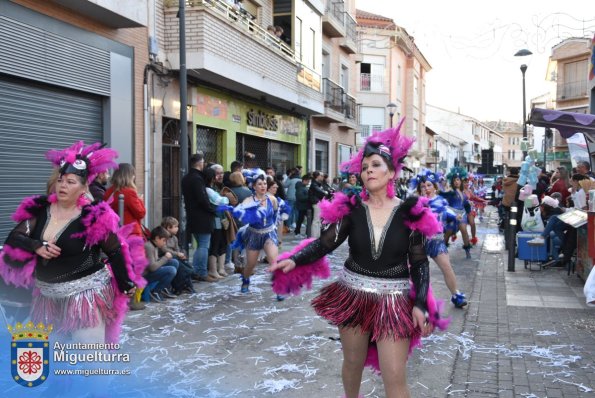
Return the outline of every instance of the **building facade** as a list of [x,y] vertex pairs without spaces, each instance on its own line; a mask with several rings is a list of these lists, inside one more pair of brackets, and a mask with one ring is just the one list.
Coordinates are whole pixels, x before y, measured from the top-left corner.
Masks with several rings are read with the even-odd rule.
[[[357,100],[361,104],[360,113],[360,143],[373,132],[385,129],[405,118],[402,132],[417,139],[405,162],[407,166],[417,172],[423,167],[428,165],[426,158],[430,143],[426,138],[425,76],[432,68],[415,44],[413,39],[403,28],[396,25],[392,19],[358,9],[356,13],[359,39],[361,43],[361,60],[359,64]],[[391,107],[395,112],[391,116]]]
[[45,193],[47,180],[52,171],[44,153],[51,148],[64,148],[80,140],[90,143],[101,141],[118,150],[120,162],[132,163],[137,168],[137,184],[141,193],[146,193],[143,102],[143,70],[148,61],[147,29],[148,17],[147,1],[140,1],[134,5],[104,0],[71,2],[59,0],[48,2],[22,0],[14,1],[0,0],[0,39],[4,54],[0,62],[0,95],[2,99],[0,133],[3,139],[0,145],[0,238],[4,239],[13,225],[10,216],[23,196]]
[[[321,72],[323,3],[297,0],[281,1],[247,1],[233,5],[221,0],[189,1],[185,10],[186,28],[186,62],[188,82],[188,137],[190,153],[203,152],[208,162],[219,163],[227,170],[231,162],[237,159],[242,160],[246,151],[255,154],[257,164],[262,167],[272,165],[279,173],[297,165],[306,165],[309,154],[309,116],[324,113]],[[180,202],[179,181],[180,138],[179,38],[178,1],[155,0],[154,14],[150,20],[152,59],[147,88],[153,104],[150,108],[151,129],[150,142],[153,174],[152,178],[155,206],[152,216],[155,221],[166,215],[177,216]],[[270,25],[283,27],[283,35],[278,37],[267,30]]]
[[[465,167],[469,172],[475,173],[488,166],[502,166],[503,158],[501,153],[502,135],[488,124],[480,122],[472,117],[428,104],[426,108],[426,125],[432,130],[433,149],[427,152],[432,155],[429,159],[438,163],[437,169],[446,172],[453,166]],[[483,151],[490,151],[486,158],[482,158]]]
[[332,176],[340,176],[340,164],[348,160],[356,147],[356,137],[358,109],[356,98],[356,54],[358,50],[358,42],[356,34],[355,7],[355,0],[337,1],[325,0],[325,12],[322,18],[322,87],[324,98],[324,113],[311,117],[311,128],[309,170],[319,170]]

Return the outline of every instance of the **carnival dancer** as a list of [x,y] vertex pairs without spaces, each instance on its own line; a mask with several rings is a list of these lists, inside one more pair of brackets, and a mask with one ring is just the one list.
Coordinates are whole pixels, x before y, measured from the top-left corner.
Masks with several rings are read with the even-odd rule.
[[467,180],[463,181],[464,190],[463,191],[467,197],[469,201],[471,208],[467,216],[468,224],[471,230],[471,236],[470,243],[475,246],[479,241],[477,237],[477,229],[475,221],[476,217],[479,213],[479,209],[482,209],[486,206],[487,202],[486,200],[480,197],[475,194],[475,187],[474,185],[476,180],[475,175],[469,174]]
[[[8,236],[0,260],[0,273],[6,282],[18,286],[35,287],[30,319],[35,323],[41,322],[53,324],[56,331],[77,342],[104,343],[118,342],[121,324],[128,308],[128,299],[134,295],[136,289],[144,286],[145,282],[140,276],[146,264],[142,238],[127,236],[131,231],[131,225],[118,230],[118,217],[106,202],[91,205],[85,195],[89,184],[100,173],[117,166],[113,159],[118,155],[113,149],[105,148],[99,143],[87,146],[81,141],[64,150],[51,150],[45,155],[60,171],[54,194],[47,196],[36,196],[25,199],[12,217],[19,223]],[[101,258],[101,251],[107,255],[109,266]]]
[[[439,177],[428,169],[413,178],[410,185],[415,189],[420,196],[426,196],[429,200],[429,205],[431,209],[443,226],[443,231],[449,231],[456,233],[458,229],[458,221],[455,213],[448,208],[448,202],[441,196],[437,194]],[[446,284],[451,293],[451,302],[458,308],[462,308],[467,305],[466,295],[457,289],[457,279],[451,265],[447,247],[444,242],[444,234],[436,234],[430,239],[426,240],[425,248],[427,253],[436,263],[442,272]]]
[[483,222],[483,217],[485,208],[489,202],[486,200],[487,192],[487,188],[485,185],[483,177],[479,176],[477,182],[474,193],[479,198],[483,199],[483,201],[476,204],[480,222]]
[[258,175],[253,182],[254,195],[246,199],[233,210],[233,215],[241,222],[246,225],[239,230],[235,241],[232,247],[246,250],[246,264],[242,272],[242,278],[241,293],[249,293],[250,278],[258,261],[258,257],[260,250],[264,250],[268,261],[272,265],[276,264],[278,252],[277,217],[278,213],[278,204],[277,200],[274,196],[267,194],[267,183],[264,175]]
[[[269,268],[273,273],[273,290],[278,293],[295,293],[303,286],[311,286],[311,276],[328,277],[330,272],[323,257],[348,239],[350,251],[339,280],[323,288],[320,295],[311,302],[317,313],[338,327],[343,351],[342,379],[346,397],[353,398],[358,396],[367,354],[377,351],[377,364],[381,370],[387,397],[409,397],[406,375],[406,363],[409,351],[418,344],[421,336],[429,336],[435,324],[444,328],[445,320],[440,320],[436,312],[436,305],[430,293],[429,265],[424,246],[424,237],[441,231],[441,226],[428,207],[422,206],[428,199],[413,197],[405,201],[395,198],[394,182],[402,168],[402,161],[413,142],[413,138],[399,135],[402,121],[397,128],[374,134],[354,158],[345,164],[346,171],[360,174],[364,185],[362,198],[336,193],[332,201],[324,200],[321,205],[325,226],[319,239],[303,241],[293,253],[283,253],[284,259]],[[410,289],[415,290],[415,295],[410,295]]]
[[[439,195],[443,196],[448,202],[449,206],[455,213],[459,222],[459,230],[461,233],[463,240],[463,248],[466,254],[466,258],[471,258],[470,251],[472,246],[470,243],[467,229],[468,221],[467,216],[470,211],[470,204],[468,199],[463,190],[463,181],[467,176],[467,171],[463,168],[457,167],[453,167],[446,176],[449,184],[450,190],[444,191],[440,191]],[[452,236],[456,236],[456,231],[445,231],[445,243],[448,247],[449,238]]]

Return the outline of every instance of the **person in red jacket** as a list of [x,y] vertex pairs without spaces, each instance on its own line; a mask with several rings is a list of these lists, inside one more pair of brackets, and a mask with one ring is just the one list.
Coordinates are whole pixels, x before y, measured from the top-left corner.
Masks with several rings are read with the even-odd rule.
[[134,223],[132,234],[145,238],[142,229],[142,224],[141,220],[146,216],[146,209],[142,198],[138,195],[135,183],[135,170],[134,166],[128,163],[120,163],[118,169],[114,171],[111,181],[112,185],[106,192],[103,199],[107,201],[111,200],[110,207],[119,215],[118,202],[119,194],[124,194],[124,225]]

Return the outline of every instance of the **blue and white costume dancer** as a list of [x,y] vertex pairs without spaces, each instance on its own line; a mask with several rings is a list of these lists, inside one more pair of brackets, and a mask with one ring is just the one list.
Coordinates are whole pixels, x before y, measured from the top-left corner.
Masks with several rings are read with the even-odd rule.
[[465,294],[457,289],[457,280],[451,265],[445,240],[445,236],[458,232],[459,226],[456,213],[449,208],[447,200],[441,196],[436,194],[439,180],[439,176],[428,170],[425,170],[411,181],[410,188],[417,188],[417,193],[425,196],[429,199],[428,203],[433,213],[442,225],[443,233],[437,234],[426,240],[425,245],[425,251],[436,263],[442,272],[447,286],[451,293],[451,302],[458,308],[462,308],[467,305]]
[[278,209],[275,209],[271,200],[267,195],[266,202],[266,206],[261,206],[259,201],[253,196],[253,202],[249,203],[243,203],[237,206],[233,212],[234,217],[245,225],[239,230],[236,236],[236,240],[233,244],[234,248],[253,250],[262,250],[267,240],[271,240],[274,244],[278,244],[277,226],[276,224],[279,213]]

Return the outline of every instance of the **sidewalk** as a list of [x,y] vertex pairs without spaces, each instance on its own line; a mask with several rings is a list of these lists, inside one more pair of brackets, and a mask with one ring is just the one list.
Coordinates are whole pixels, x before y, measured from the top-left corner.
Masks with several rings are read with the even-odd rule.
[[503,239],[492,221],[486,231],[477,273],[470,293],[471,302],[463,323],[460,345],[451,378],[452,384],[445,391],[446,397],[526,397],[530,398],[585,397],[595,396],[595,313],[585,305],[585,299],[582,293],[583,282],[574,274],[567,276],[564,269],[529,270],[524,268],[524,262],[517,260],[514,273],[507,271],[507,253],[503,248]]

